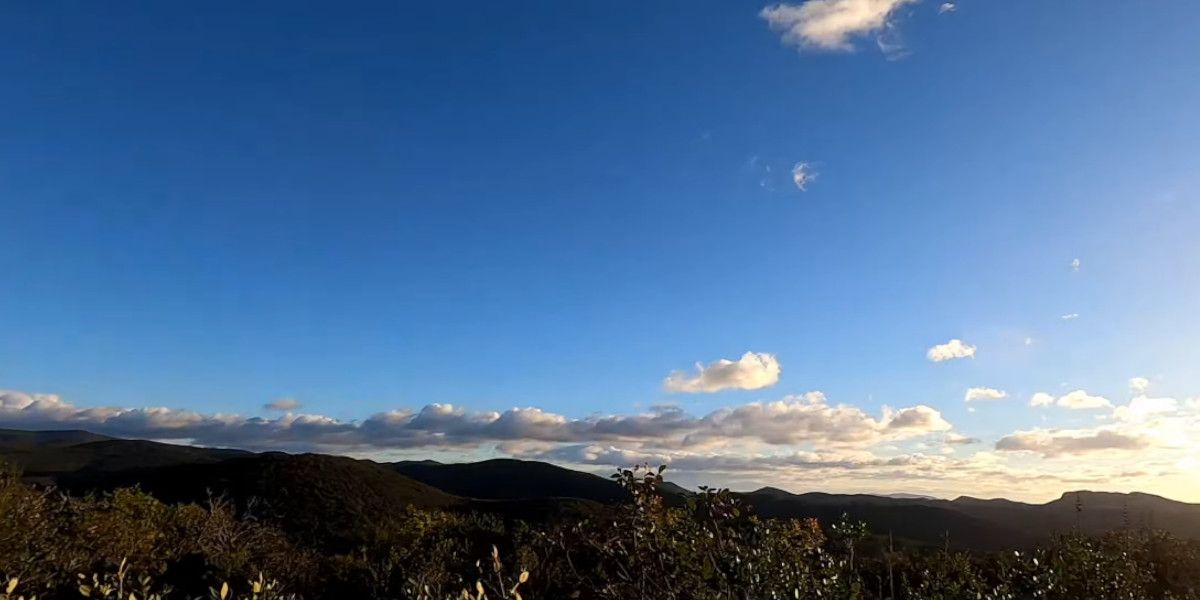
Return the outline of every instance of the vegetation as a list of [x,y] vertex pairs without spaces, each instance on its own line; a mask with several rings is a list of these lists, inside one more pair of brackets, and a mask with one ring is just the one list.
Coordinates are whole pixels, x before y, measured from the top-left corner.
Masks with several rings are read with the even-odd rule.
[[461,599],[751,599],[768,598],[957,599],[1200,598],[1200,544],[1145,529],[1128,529],[1101,536],[1064,535],[1031,552],[967,553],[944,548],[897,547],[850,518],[824,526],[811,519],[760,519],[739,497],[723,490],[704,489],[681,503],[664,503],[661,469],[622,470],[615,476],[627,500],[598,512],[534,524],[456,508],[403,508],[385,522],[358,525],[380,529],[355,548],[342,548],[345,539],[327,540],[305,532],[322,514],[297,522],[256,513],[255,505],[212,498],[205,504],[163,502],[137,489],[121,489],[97,495],[68,495],[51,488],[37,489],[22,482],[14,470],[0,471],[0,575],[6,583],[0,600],[23,598],[208,599],[364,598]]

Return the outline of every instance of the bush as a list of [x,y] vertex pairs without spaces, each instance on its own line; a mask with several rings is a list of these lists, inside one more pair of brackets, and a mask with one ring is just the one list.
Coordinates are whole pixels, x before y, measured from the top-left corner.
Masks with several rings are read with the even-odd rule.
[[895,600],[1149,598],[1200,599],[1200,544],[1152,531],[1123,531],[1097,537],[1065,535],[1031,552],[972,554],[941,549],[895,548],[870,534],[865,525],[845,518],[824,528],[814,520],[762,520],[726,490],[703,489],[680,506],[668,506],[660,494],[662,467],[621,470],[615,475],[629,501],[598,513],[535,526],[477,514],[398,507],[389,523],[362,525],[381,528],[379,536],[353,551],[335,551],[288,527],[288,522],[259,519],[251,507],[213,498],[205,505],[164,503],[133,488],[98,496],[73,497],[24,485],[15,471],[0,468],[0,582],[7,582],[0,600],[62,598],[268,600],[336,598],[493,599],[701,600],[866,598]]

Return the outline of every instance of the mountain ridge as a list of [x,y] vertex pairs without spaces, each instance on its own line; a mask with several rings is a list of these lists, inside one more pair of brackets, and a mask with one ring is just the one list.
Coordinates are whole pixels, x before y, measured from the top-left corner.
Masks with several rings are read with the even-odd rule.
[[[490,512],[510,518],[534,520],[597,510],[622,500],[625,492],[611,479],[549,463],[504,458],[457,463],[417,460],[388,463],[319,454],[259,453],[98,436],[85,431],[30,432],[0,429],[0,459],[17,465],[31,482],[56,485],[70,492],[102,491],[135,485],[167,501],[203,502],[212,494],[225,494],[238,503],[260,498],[300,530],[334,543],[347,544],[370,535],[372,522],[390,519],[404,506]],[[846,516],[867,522],[872,529],[917,544],[944,544],[982,550],[1027,547],[1057,532],[1080,530],[1092,534],[1118,528],[1159,527],[1183,537],[1200,539],[1200,504],[1180,502],[1152,494],[1074,491],[1042,504],[961,496],[952,499],[816,492],[795,493],[769,486],[749,492],[733,492],[764,518],[816,518],[826,525]],[[670,503],[681,505],[693,492],[669,482],[660,488]]]

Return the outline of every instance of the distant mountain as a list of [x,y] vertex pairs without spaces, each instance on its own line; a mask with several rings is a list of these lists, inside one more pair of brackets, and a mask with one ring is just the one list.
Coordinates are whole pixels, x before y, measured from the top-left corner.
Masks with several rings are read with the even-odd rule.
[[674,496],[682,498],[693,495],[696,493],[670,481],[664,481],[659,489],[665,496]]
[[68,446],[82,443],[115,439],[110,437],[79,430],[26,431],[22,430],[0,429],[0,449],[16,450],[21,449],[39,449],[57,446]]
[[939,498],[932,496],[907,493],[890,493],[888,494],[882,494],[883,497],[898,499],[917,500],[938,500]]
[[82,431],[50,431],[30,432],[11,430],[0,430],[0,459],[20,467],[28,480],[44,483],[54,483],[64,474],[84,472],[110,472],[188,464],[200,464],[217,462],[239,456],[247,456],[252,453],[238,450],[206,448],[161,443],[142,440],[130,440],[118,439]]
[[993,549],[1027,546],[1032,540],[1001,523],[994,522],[932,501],[892,498],[870,495],[845,495],[818,493],[794,494],[773,488],[764,488],[742,496],[760,516],[771,518],[804,518],[813,517],[826,524],[835,523],[845,515],[852,519],[866,522],[875,533],[885,535],[890,533],[899,540],[926,545],[942,545],[949,539],[951,546],[978,549]]
[[[379,527],[402,517],[404,506],[486,511],[508,518],[539,520],[599,510],[622,499],[624,491],[610,479],[541,462],[499,459],[470,463],[439,463],[431,460],[384,463],[315,454],[255,453],[111,438],[82,431],[30,432],[0,429],[0,459],[20,466],[31,482],[56,484],[72,492],[99,491],[135,485],[166,501],[205,502],[211,494],[224,496],[284,525],[289,532],[337,547],[349,547],[372,536]],[[798,493],[767,487],[739,495],[763,517],[814,517],[829,525],[845,515],[867,522],[873,531],[907,543],[985,550],[1028,547],[1055,533],[1078,529],[1090,534],[1121,528],[1155,527],[1183,537],[1200,539],[1200,505],[1183,503],[1147,494],[1120,494],[1080,491],[1045,504],[965,497],[947,500],[904,494],[889,495]],[[675,505],[693,493],[669,481],[660,488]]]

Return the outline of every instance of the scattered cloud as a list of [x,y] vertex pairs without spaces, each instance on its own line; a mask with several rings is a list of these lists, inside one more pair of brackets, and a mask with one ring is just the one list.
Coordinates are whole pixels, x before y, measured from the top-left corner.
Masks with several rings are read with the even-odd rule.
[[792,179],[795,186],[802,191],[807,191],[807,186],[817,178],[818,174],[814,171],[809,163],[805,162],[798,162],[793,167],[791,171]]
[[693,416],[676,406],[654,406],[646,413],[625,415],[618,414],[571,418],[534,407],[519,407],[501,411],[471,411],[449,404],[429,404],[418,410],[398,410],[374,414],[361,421],[342,421],[319,415],[289,413],[272,419],[224,414],[207,414],[172,408],[77,407],[55,395],[0,391],[0,425],[32,429],[80,428],[103,434],[134,438],[188,440],[201,445],[264,449],[351,451],[422,448],[474,448],[486,443],[519,442],[574,444],[618,441],[643,447],[686,448],[742,447],[749,443],[772,445],[811,444],[834,447],[863,447],[889,440],[903,440],[953,429],[937,410],[921,405],[898,409],[885,408],[878,419],[855,406],[829,404],[822,392],[812,392],[767,403],[758,402],[717,409],[703,416]]
[[885,31],[895,11],[904,5],[917,2],[914,0],[809,0],[798,4],[782,3],[766,7],[759,14],[766,21],[773,30],[781,31],[784,43],[803,49],[830,51],[850,51],[854,50],[853,39],[860,36],[867,36]]
[[1132,377],[1128,383],[1130,392],[1135,395],[1144,395],[1147,391],[1150,385],[1149,379],[1142,377]]
[[804,192],[808,190],[810,185],[818,178],[818,174],[813,163],[806,161],[795,162],[788,160],[751,155],[742,163],[741,170],[748,178],[752,177],[759,188],[772,193],[790,186]]
[[993,388],[977,387],[972,387],[967,390],[965,397],[965,402],[999,400],[1007,397],[1007,392]]
[[1086,410],[1106,408],[1111,408],[1112,404],[1109,400],[1101,396],[1091,395],[1084,390],[1080,389],[1071,392],[1058,398],[1056,403],[1058,406],[1074,410]]
[[642,463],[667,465],[672,472],[789,471],[827,472],[832,471],[850,472],[880,469],[886,471],[927,465],[940,458],[916,454],[881,457],[852,453],[799,451],[795,452],[742,455],[719,452],[698,452],[671,450],[650,452],[611,445],[579,445],[545,449],[535,449],[520,454],[518,458],[579,464],[619,467]]
[[1069,313],[1061,316],[1060,318],[1063,320],[1074,320],[1080,317],[1079,313]]
[[1029,346],[1033,345],[1035,341],[1034,338],[1030,337],[1025,337],[1024,340],[1024,344],[1025,346]]
[[844,405],[830,405],[820,392],[811,392],[802,396],[790,396],[775,402],[755,402],[735,407],[716,410],[701,419],[700,426],[682,438],[680,447],[720,447],[737,440],[751,440],[773,445],[816,443],[824,445],[870,445],[886,439],[904,439],[953,429],[939,412],[927,406],[918,406],[896,410],[885,408],[881,419],[875,419],[860,408]]
[[1180,407],[1179,402],[1172,398],[1152,398],[1145,396],[1136,396],[1127,405],[1119,406],[1114,409],[1113,416],[1120,421],[1133,422],[1143,422],[1160,415],[1176,412]]
[[1040,454],[1044,457],[1055,457],[1065,455],[1073,455],[1112,450],[1138,450],[1146,448],[1149,444],[1145,439],[1120,433],[1112,430],[1082,431],[1039,430],[1019,432],[1001,438],[995,445],[996,450],[1007,452],[1031,452]]
[[1044,392],[1036,392],[1031,398],[1029,403],[1031,407],[1040,407],[1051,406],[1055,403],[1056,399],[1054,395]]
[[1081,260],[1078,258],[1074,258],[1070,264],[1072,271],[1078,272],[1081,267]]
[[1033,407],[1046,407],[1054,405],[1064,408],[1075,410],[1088,410],[1108,408],[1112,408],[1112,403],[1105,397],[1090,394],[1084,390],[1079,389],[1057,397],[1049,393],[1043,392],[1037,392],[1031,397],[1029,405]]
[[300,402],[292,398],[280,398],[264,405],[263,408],[269,410],[287,412],[296,410],[302,407]]
[[957,10],[957,4],[950,2],[945,2],[940,5],[938,11],[939,14],[944,14],[953,12]]
[[944,443],[950,445],[970,445],[980,443],[981,439],[970,437],[955,433],[948,433],[943,440]]
[[77,406],[56,395],[0,391],[0,427],[31,429],[84,429],[108,435],[260,450],[317,451],[379,459],[438,456],[458,460],[481,453],[546,460],[597,469],[645,462],[670,465],[676,481],[741,486],[769,484],[787,488],[879,492],[907,483],[953,495],[966,491],[1039,499],[1090,482],[1102,487],[1116,481],[1157,493],[1172,493],[1199,449],[1193,432],[1200,430],[1200,399],[1134,398],[1092,429],[1036,429],[1005,434],[988,449],[971,448],[980,441],[957,430],[935,407],[919,405],[870,413],[860,407],[834,403],[818,390],[773,401],[731,405],[696,415],[671,404],[654,406],[644,412],[570,417],[534,407],[516,407],[501,411],[476,411],[444,403],[378,413],[351,422],[314,414],[282,414],[272,418],[206,413],[166,407],[133,408]]
[[948,431],[952,429],[952,425],[944,419],[939,411],[924,405],[919,405],[914,407],[897,410],[892,410],[885,407],[884,412],[884,421],[887,431],[916,432],[918,436],[927,433]]
[[774,355],[767,353],[746,352],[739,360],[720,359],[706,366],[700,363],[696,364],[697,374],[690,376],[680,371],[672,372],[664,381],[664,387],[667,391],[675,393],[709,393],[732,389],[747,390],[760,389],[774,385],[780,380],[781,365]]
[[933,362],[942,362],[955,359],[975,357],[976,347],[965,343],[961,339],[952,339],[945,343],[933,346],[928,350],[926,355],[928,359]]

